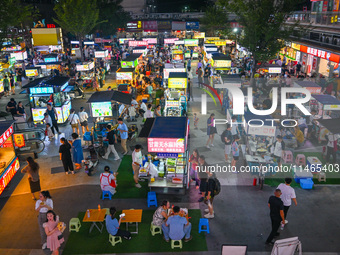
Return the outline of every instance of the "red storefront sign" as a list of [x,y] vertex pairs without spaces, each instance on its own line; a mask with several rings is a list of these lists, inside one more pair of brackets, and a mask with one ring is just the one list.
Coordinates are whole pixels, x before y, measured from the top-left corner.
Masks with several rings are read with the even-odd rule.
[[340,62],[340,55],[335,54],[325,51],[302,45],[300,47],[300,51],[317,57],[328,60],[333,62],[338,63]]
[[143,30],[146,32],[157,32],[157,27],[158,29],[157,22],[158,21],[143,21]]
[[11,180],[17,171],[19,170],[20,166],[18,158],[16,158],[12,163],[7,169],[7,170],[2,176],[0,179],[0,194],[2,193],[5,188]]
[[129,47],[145,46],[149,45],[148,44],[148,42],[146,41],[129,41]]
[[0,137],[0,146],[2,146],[6,141],[13,133],[13,128],[11,125]]

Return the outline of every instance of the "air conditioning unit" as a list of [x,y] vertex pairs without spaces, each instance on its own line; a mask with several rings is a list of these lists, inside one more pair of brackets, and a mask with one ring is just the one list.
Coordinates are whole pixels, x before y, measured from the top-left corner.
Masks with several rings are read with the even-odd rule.
[[149,17],[149,15],[147,14],[143,16],[145,17],[144,18],[148,19]]
[[165,17],[166,18],[170,18],[172,16],[170,14],[166,14]]
[[320,38],[320,42],[323,42],[324,44],[326,37],[327,36],[322,35]]
[[325,43],[330,44],[331,42],[331,37],[327,36],[325,39]]

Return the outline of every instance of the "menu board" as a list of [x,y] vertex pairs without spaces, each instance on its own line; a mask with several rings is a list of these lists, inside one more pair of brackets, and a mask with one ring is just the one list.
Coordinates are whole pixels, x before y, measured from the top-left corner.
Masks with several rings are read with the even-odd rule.
[[0,93],[4,92],[3,80],[0,80]]
[[36,69],[26,69],[25,72],[27,77],[34,77],[39,75],[38,70]]
[[45,114],[46,110],[45,108],[32,108],[32,113],[33,121],[36,122],[42,122],[42,121],[44,117],[44,112]]
[[168,88],[182,88],[182,89],[187,87],[187,79],[185,78],[169,78],[168,83]]
[[131,72],[117,72],[116,75],[116,80],[132,80],[132,76],[133,76]]
[[67,122],[65,121],[67,120],[70,113],[71,107],[71,102],[67,102],[69,103],[63,105],[61,109],[63,118],[63,122]]
[[14,141],[14,145],[19,148],[25,147],[25,143],[24,134],[15,134],[13,135]]
[[111,102],[100,102],[96,103],[91,103],[92,113],[93,117],[97,117],[112,116],[112,107]]

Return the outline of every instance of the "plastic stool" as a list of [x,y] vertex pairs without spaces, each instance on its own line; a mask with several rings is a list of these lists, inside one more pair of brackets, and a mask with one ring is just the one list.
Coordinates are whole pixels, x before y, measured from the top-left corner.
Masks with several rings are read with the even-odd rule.
[[293,163],[293,155],[291,151],[287,150],[286,149],[283,153],[283,157],[284,163]]
[[108,191],[102,191],[102,200],[105,200],[103,199],[108,198],[110,201],[112,198],[112,194]]
[[114,246],[119,243],[122,243],[122,238],[119,236],[112,236],[110,233],[109,236],[109,242],[110,242],[112,246]]
[[324,172],[319,172],[318,175],[318,181],[321,182],[321,181],[326,182],[326,173]]
[[[201,218],[199,222],[199,233],[200,233],[204,231],[205,232],[210,233],[209,227],[209,223],[208,219],[204,218]],[[206,229],[203,229],[203,226],[206,226]]]
[[148,192],[147,199],[147,203],[148,207],[152,206],[153,204],[156,208],[157,206],[157,202],[156,193],[154,192]]
[[[171,240],[171,247],[172,249],[177,248],[183,249],[182,248],[182,240]],[[175,243],[178,242],[178,244]]]
[[79,218],[71,218],[70,222],[69,223],[69,232],[74,231],[79,232],[79,230],[81,226],[81,224]]
[[161,226],[158,226],[154,225],[151,223],[150,231],[151,231],[152,236],[156,235],[157,234],[162,234],[162,231]]
[[108,208],[102,208],[102,210],[106,210],[106,215],[110,215],[110,209]]
[[304,165],[305,167],[306,163],[306,159],[304,154],[298,154],[295,161],[296,165]]

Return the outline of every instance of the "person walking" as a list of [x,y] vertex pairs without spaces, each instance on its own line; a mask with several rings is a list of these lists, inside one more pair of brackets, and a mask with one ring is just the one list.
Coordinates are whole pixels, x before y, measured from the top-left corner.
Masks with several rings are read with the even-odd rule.
[[62,161],[65,173],[65,174],[69,174],[69,172],[70,170],[73,175],[74,173],[74,169],[71,156],[71,146],[68,142],[63,136],[60,140],[61,144],[61,145],[59,149],[60,160]]
[[188,78],[188,83],[187,90],[188,100],[189,102],[191,98],[192,101],[194,101],[192,91],[192,83],[190,78]]
[[134,172],[134,177],[135,185],[137,188],[141,188],[141,186],[139,183],[139,171],[141,166],[143,162],[143,158],[141,150],[142,148],[142,146],[138,144],[134,146],[136,147],[135,148],[132,154],[132,168]]
[[281,160],[283,153],[283,152],[285,149],[285,144],[281,135],[278,135],[276,138],[276,140],[273,145],[273,151],[274,157],[273,157],[276,162],[277,162],[279,167],[280,167],[282,163],[281,164]]
[[28,181],[30,186],[30,190],[32,195],[32,199],[35,200],[37,200],[35,196],[35,193],[41,191],[39,173],[39,167],[38,163],[36,163],[32,157],[27,157],[26,160],[28,164],[28,165],[24,167],[21,171],[21,173],[27,173],[28,175]]
[[239,159],[239,153],[240,151],[238,141],[239,143],[240,138],[237,136],[233,138],[235,139],[234,140],[231,146],[233,157],[231,164],[232,167],[235,167],[237,162]]
[[12,115],[13,116],[17,114],[17,104],[14,98],[11,98],[6,107],[7,112],[10,112]]
[[112,126],[110,125],[109,124],[106,128],[108,132],[107,137],[106,137],[108,141],[109,144],[107,150],[106,154],[102,157],[107,160],[111,152],[113,153],[115,157],[114,159],[115,161],[120,160],[120,158],[114,146],[117,140],[117,138],[114,130],[112,130]]
[[79,129],[80,121],[79,116],[75,113],[75,109],[71,109],[70,112],[70,116],[69,114],[68,121],[70,122],[72,129],[73,133],[75,133],[79,134]]
[[222,141],[225,145],[225,149],[224,151],[225,155],[225,159],[227,163],[230,163],[229,157],[231,150],[232,139],[231,126],[230,124],[227,124],[226,130],[222,133],[221,138]]
[[55,135],[54,128],[60,136],[60,134],[61,134],[58,127],[58,116],[56,111],[55,108],[52,107],[52,103],[48,102],[50,103],[47,103],[47,108],[46,113],[50,116],[52,123],[51,122],[52,126],[52,131]]
[[326,161],[329,165],[330,161],[330,157],[332,154],[332,161],[334,165],[336,162],[337,146],[338,136],[334,134],[329,134],[327,137],[328,142],[327,144],[327,148]]
[[72,133],[71,135],[73,140],[72,141],[71,143],[72,147],[73,161],[76,167],[76,171],[77,170],[81,169],[82,165],[82,161],[84,160],[83,151],[81,141],[78,134],[76,133]]
[[124,151],[123,150],[123,155],[125,155],[129,152],[128,151],[126,144],[128,137],[128,129],[126,124],[124,123],[122,118],[118,118],[118,124],[119,124],[117,129],[119,130],[120,134],[121,141],[121,145]]
[[11,73],[9,76],[9,78],[11,90],[12,95],[15,95],[15,86],[14,77]]
[[198,77],[198,84],[199,88],[203,87],[202,83],[203,85],[203,74],[202,67],[198,67],[197,73]]
[[274,243],[272,241],[274,237],[279,235],[278,230],[280,226],[281,222],[284,226],[285,222],[284,211],[284,206],[282,201],[280,197],[282,193],[280,189],[276,189],[273,196],[270,197],[268,202],[268,206],[270,210],[270,214],[272,230],[266,241],[266,244],[273,245]]
[[41,191],[39,195],[39,199],[36,201],[35,206],[35,211],[39,212],[38,219],[39,229],[41,237],[42,250],[47,248],[47,238],[43,225],[47,220],[47,213],[49,210],[53,210],[53,201],[49,191]]
[[85,131],[89,132],[88,124],[88,120],[89,116],[88,117],[87,111],[86,113],[84,107],[81,107],[80,110],[79,115],[78,113],[79,117],[80,125],[82,129],[82,133],[84,136],[85,132]]
[[[214,136],[217,132],[217,130],[215,124],[215,115],[213,112],[208,119],[207,122],[207,131],[208,139],[206,145],[207,148],[211,148],[209,147],[211,146],[214,147],[213,140],[214,142]],[[210,146],[209,145],[210,142]]]
[[292,199],[297,207],[297,203],[295,191],[291,186],[292,178],[285,178],[285,183],[281,183],[277,188],[278,189],[280,189],[282,193],[281,195],[281,199],[283,203],[284,207],[284,212],[285,224],[287,224],[288,223],[287,216],[288,211],[291,205],[291,203]]
[[5,75],[3,81],[4,93],[5,97],[9,96],[10,92],[10,82],[7,76],[8,75]]
[[208,208],[204,210],[207,214],[204,215],[204,217],[210,219],[214,218],[214,214],[213,203],[215,195],[218,195],[217,192],[218,181],[214,172],[207,171],[208,178],[207,185],[207,192],[206,196],[205,201],[204,203],[208,205]]

